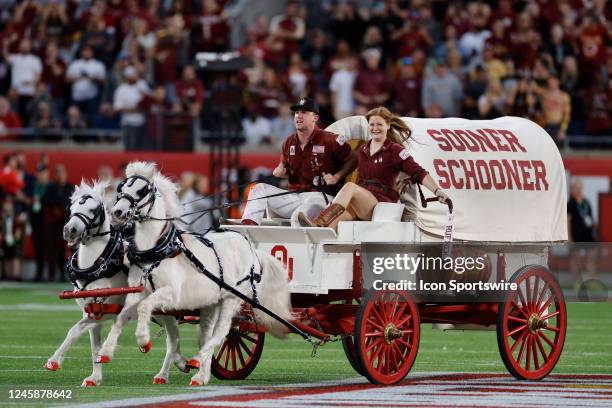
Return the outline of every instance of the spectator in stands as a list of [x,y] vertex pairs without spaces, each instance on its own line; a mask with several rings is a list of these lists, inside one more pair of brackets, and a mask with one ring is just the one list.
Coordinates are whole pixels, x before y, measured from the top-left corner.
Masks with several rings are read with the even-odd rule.
[[25,233],[25,218],[22,214],[18,214],[15,209],[13,196],[7,195],[2,203],[0,231],[0,244],[1,254],[0,258],[1,264],[0,281],[3,275],[9,280],[21,281],[21,259],[22,253],[20,253]]
[[[120,117],[113,109],[112,104],[107,102],[101,103],[99,111],[94,120],[94,128],[104,130],[116,130],[120,129]],[[109,136],[104,135],[104,131],[102,136],[109,138]]]
[[166,19],[164,23],[165,28],[157,32],[157,37],[155,45],[152,51],[154,58],[154,79],[156,84],[163,85],[173,82],[178,79],[178,69],[180,69],[187,63],[188,43],[187,39],[183,32],[184,26],[184,21],[180,16],[175,15]]
[[62,40],[64,36],[67,32],[69,27],[69,18],[67,14],[65,2],[51,1],[42,6],[42,10],[39,14],[40,21],[38,30],[45,40]]
[[32,239],[34,250],[36,269],[35,281],[42,281],[44,276],[45,257],[46,253],[45,249],[47,237],[46,235],[44,217],[42,207],[45,202],[44,198],[49,185],[49,173],[48,168],[40,163],[37,167],[37,171],[32,200],[32,205],[30,209],[29,220],[32,231]]
[[[570,257],[570,269],[576,280],[577,287],[583,281],[593,277],[596,273],[596,261],[598,258],[596,251],[596,247],[590,243],[597,241],[596,234],[596,229],[592,207],[588,200],[583,196],[583,184],[580,178],[575,177],[571,179],[570,196],[567,205],[568,231],[568,238],[572,243]],[[581,276],[584,271],[586,277]]]
[[488,30],[478,26],[476,24],[472,24],[471,30],[464,33],[460,38],[458,42],[459,49],[462,55],[469,65],[476,63],[481,59],[482,51],[484,47],[486,40],[491,36],[491,32]]
[[399,76],[391,86],[393,98],[395,102],[393,111],[399,116],[419,117],[421,112],[421,90],[422,84],[420,79],[417,75],[412,58],[407,57],[400,60],[401,67]]
[[290,105],[288,102],[284,101],[280,105],[278,112],[278,116],[271,120],[271,137],[277,147],[281,149],[284,139],[287,134],[291,134],[295,130],[294,117],[293,113],[290,109]]
[[212,200],[204,195],[208,191],[199,191],[198,188],[202,184],[202,180],[207,181],[206,177],[189,172],[183,172],[180,177],[179,199],[183,209],[186,214],[195,213],[186,217],[186,222],[191,223],[189,226],[190,230],[200,233],[205,233],[209,228],[213,226],[214,215],[212,211],[206,211],[213,206]]
[[528,75],[526,78],[524,75],[520,77],[517,85],[511,93],[509,98],[512,109],[512,116],[524,117],[537,122],[541,120],[541,101],[535,81]]
[[144,144],[144,136],[143,132],[145,120],[145,116],[140,106],[141,101],[150,92],[146,82],[139,78],[137,71],[134,67],[128,66],[124,71],[124,75],[126,82],[120,85],[115,91],[113,105],[114,110],[121,113],[121,124],[124,134],[124,143],[126,150],[137,150]]
[[357,75],[356,67],[357,63],[356,59],[352,58],[353,59],[346,59],[343,66],[341,68],[334,72],[329,83],[329,88],[331,92],[331,100],[335,119],[338,120],[349,116],[354,115],[356,106],[353,94],[354,85]]
[[285,14],[274,16],[270,21],[270,35],[281,40],[283,44],[282,50],[282,54],[285,60],[288,60],[289,56],[294,53],[299,51],[299,43],[305,34],[305,24],[303,20],[298,14],[298,3],[294,0],[289,0],[286,5]]
[[271,121],[263,116],[258,115],[257,109],[254,105],[247,108],[247,116],[242,119],[241,124],[243,133],[247,144],[254,146],[265,144],[269,145],[273,143],[272,138],[272,134]]
[[328,40],[325,32],[319,29],[311,31],[308,41],[301,53],[309,71],[312,73],[316,88],[321,88],[326,85],[324,73],[328,60],[331,55],[331,51],[329,47]]
[[285,84],[286,92],[289,96],[289,98],[294,99],[314,92],[314,86],[312,78],[309,71],[306,68],[299,53],[290,54],[288,66],[282,80]]
[[423,50],[427,53],[434,43],[426,28],[418,21],[413,21],[409,19],[406,19],[403,26],[391,34],[391,39],[396,42],[396,46],[398,51],[397,55],[399,59],[412,56],[413,52],[418,49]]
[[605,26],[605,20],[593,10],[584,14],[581,25],[578,29],[578,34],[580,54],[581,69],[587,75],[593,75],[605,62],[606,57],[605,48],[606,42],[608,38],[608,32]]
[[479,117],[482,119],[492,119],[506,115],[509,107],[509,99],[507,94],[501,83],[498,79],[489,80],[487,88],[484,94],[481,95],[478,100],[478,105]]
[[52,111],[54,116],[58,117],[62,115],[64,111],[66,102],[66,98],[64,77],[66,68],[65,64],[59,56],[59,51],[57,43],[54,41],[50,41],[45,48],[42,76],[41,81],[47,85],[51,101]]
[[99,140],[97,135],[89,135],[84,132],[79,132],[79,130],[84,130],[88,128],[87,123],[77,105],[71,105],[68,109],[67,114],[63,123],[63,128],[71,132],[71,137],[73,141],[80,142]]
[[485,46],[490,48],[494,57],[499,59],[503,59],[511,53],[511,45],[510,40],[507,29],[511,25],[507,25],[504,20],[500,19],[495,19],[492,25],[492,29],[491,36],[485,40]]
[[444,42],[438,44],[434,52],[434,56],[439,59],[446,59],[448,54],[449,50],[454,49],[459,49],[458,43],[457,28],[453,25],[447,25],[445,29]]
[[18,129],[22,127],[18,114],[12,111],[8,100],[5,96],[0,96],[0,140],[15,139],[16,135],[11,133],[10,129]]
[[20,176],[17,159],[17,157],[12,153],[5,156],[3,160],[3,168],[0,174],[0,190],[5,195],[15,195],[24,188],[24,181]]
[[425,77],[423,86],[421,103],[426,116],[429,117],[458,117],[460,114],[460,104],[463,97],[463,92],[461,84],[455,75],[448,71],[444,61],[433,61],[431,71]]
[[517,17],[516,23],[513,27],[513,30],[510,34],[511,51],[516,64],[517,68],[521,69],[530,68],[534,63],[538,56],[538,51],[541,41],[541,35],[535,29],[532,22],[532,17],[528,11],[522,11]]
[[203,0],[201,14],[198,19],[194,19],[190,34],[191,53],[204,52],[223,52],[228,50],[230,29],[225,17],[222,12],[223,11],[219,0]]
[[541,94],[543,118],[543,127],[558,145],[562,145],[565,140],[566,132],[571,116],[571,107],[570,98],[568,94],[560,89],[559,84],[559,79],[552,74],[548,79],[547,87],[543,89]]
[[53,182],[49,184],[44,197],[45,204],[43,210],[46,235],[45,249],[49,272],[49,279],[57,281],[63,280],[63,266],[65,258],[65,244],[62,236],[63,226],[67,220],[67,208],[69,208],[70,200],[74,187],[68,180],[68,176],[64,165],[58,163],[54,170],[54,178]]
[[8,54],[8,44],[4,42],[4,52],[11,64],[11,77],[12,81],[11,85],[17,93],[18,97],[17,113],[19,114],[22,123],[27,123],[29,120],[27,113],[27,108],[29,103],[32,99],[41,76],[42,72],[42,64],[40,58],[31,52],[32,45],[30,39],[24,38],[20,41],[18,53],[14,54]]
[[11,84],[11,66],[9,61],[4,54],[0,54],[0,95],[6,95],[9,91]]
[[204,96],[204,87],[200,79],[198,78],[194,66],[188,65],[183,68],[181,79],[174,83],[174,90],[176,99],[175,102],[178,102],[182,111],[188,113],[195,118],[199,117],[203,102]]
[[114,60],[114,53],[116,45],[117,31],[114,27],[107,27],[107,23],[103,15],[96,13],[91,13],[88,17],[81,39],[79,49],[83,50],[89,46],[93,51],[93,58],[103,63],[106,67],[110,67]]
[[71,97],[72,101],[84,115],[89,123],[93,123],[93,118],[98,109],[101,91],[101,86],[106,76],[106,70],[103,63],[93,58],[93,49],[89,46],[85,46],[81,51],[81,58],[73,61],[68,67],[66,76],[68,81],[72,84],[72,90]]
[[59,129],[61,122],[59,119],[54,117],[48,102],[43,100],[38,103],[35,113],[32,115],[30,125],[34,131],[33,138],[41,140],[58,140],[58,133],[53,130]]
[[354,83],[353,95],[357,103],[357,112],[363,114],[374,107],[386,104],[390,94],[389,89],[389,83],[386,74],[380,67],[381,55],[381,51],[377,49],[369,49],[361,53],[365,64],[359,71]]
[[575,55],[572,45],[566,38],[562,27],[558,24],[554,24],[551,28],[550,33],[550,38],[545,48],[546,52],[552,56],[556,71],[560,72],[566,57]]
[[272,119],[278,115],[278,110],[281,100],[287,99],[279,83],[277,73],[271,68],[266,68],[264,74],[262,83],[256,84],[249,88],[249,95],[250,99],[249,103],[253,103],[257,102],[260,114],[268,119]]

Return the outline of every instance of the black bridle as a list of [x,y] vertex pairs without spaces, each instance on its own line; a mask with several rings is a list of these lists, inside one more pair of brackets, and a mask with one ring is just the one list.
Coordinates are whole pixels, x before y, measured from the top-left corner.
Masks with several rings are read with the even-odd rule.
[[[120,200],[124,199],[128,201],[130,206],[129,207],[128,217],[137,221],[143,221],[153,218],[149,216],[156,198],[157,190],[153,182],[143,176],[138,175],[134,175],[127,178],[118,185],[117,190],[118,195],[117,200],[117,204]],[[137,197],[133,197],[132,195],[123,192],[123,186],[132,187],[136,180],[142,180],[147,184],[136,192]],[[148,205],[149,207],[145,215],[143,215],[139,212]]]
[[[99,202],[97,207],[92,210],[92,217],[80,212],[71,212],[70,218],[75,217],[79,219],[84,224],[85,228],[80,237],[81,243],[86,243],[90,238],[102,236],[110,234],[110,231],[100,232],[101,229],[106,219],[106,214],[103,202]],[[96,201],[94,197],[88,194],[81,197],[78,203],[81,205],[85,204],[90,199]],[[94,234],[90,234],[90,232],[97,228],[97,232]]]

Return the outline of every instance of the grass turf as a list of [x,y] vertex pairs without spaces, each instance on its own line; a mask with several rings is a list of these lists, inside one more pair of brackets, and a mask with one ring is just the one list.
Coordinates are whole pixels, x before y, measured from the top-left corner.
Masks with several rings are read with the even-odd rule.
[[[153,340],[153,350],[145,356],[137,350],[134,335],[135,323],[128,324],[112,363],[104,367],[103,386],[89,389],[80,388],[81,381],[91,373],[91,357],[88,335],[84,335],[70,350],[60,370],[56,372],[49,372],[43,369],[43,365],[63,339],[67,331],[79,318],[79,310],[66,310],[76,303],[70,300],[60,301],[56,294],[65,287],[56,285],[8,288],[0,288],[0,405],[7,406],[26,404],[30,406],[72,402],[82,403],[136,397],[147,397],[192,392],[201,392],[206,389],[188,387],[190,376],[172,368],[168,385],[152,385],[152,378],[160,369],[165,349],[164,337]],[[292,336],[286,341],[280,341],[267,337],[262,357],[256,369],[247,380],[234,382],[211,380],[211,384],[275,385],[352,378],[358,376],[350,366],[339,342],[329,344],[319,349],[319,357],[311,358],[311,347],[297,336]],[[422,325],[420,349],[412,372],[452,371],[467,372],[506,372],[498,351],[495,331],[456,331],[442,332],[431,329],[430,325]],[[612,324],[612,304],[592,303],[568,303],[568,332],[563,353],[554,373],[595,373],[612,374],[612,351],[609,346]],[[73,399],[41,402],[8,400],[9,389],[72,389]],[[181,329],[181,350],[189,359],[196,351],[196,326],[184,325]],[[152,334],[156,332],[156,326],[152,326]],[[105,334],[110,324],[106,323]]]

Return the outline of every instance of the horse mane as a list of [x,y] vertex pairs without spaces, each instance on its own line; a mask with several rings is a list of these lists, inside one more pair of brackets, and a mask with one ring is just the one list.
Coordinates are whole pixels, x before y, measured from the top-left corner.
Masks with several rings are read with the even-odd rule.
[[107,190],[110,185],[110,182],[105,180],[92,180],[89,182],[82,178],[80,185],[76,185],[73,193],[70,198],[71,204],[78,200],[81,196],[90,194],[94,199],[103,203],[107,212],[112,207],[114,198],[115,198],[113,194],[108,194]]
[[170,179],[159,172],[155,163],[138,161],[129,163],[125,172],[128,178],[135,175],[139,175],[151,180],[157,189],[165,203],[167,217],[180,217],[182,214],[182,208],[179,202],[178,195],[178,186]]

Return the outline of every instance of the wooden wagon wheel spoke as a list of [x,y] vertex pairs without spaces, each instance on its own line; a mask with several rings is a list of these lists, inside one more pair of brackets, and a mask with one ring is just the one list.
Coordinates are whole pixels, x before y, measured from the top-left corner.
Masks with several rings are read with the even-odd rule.
[[524,324],[520,326],[508,333],[508,336],[511,336],[523,330],[527,330],[527,326],[528,325]]
[[538,356],[538,351],[536,345],[535,336],[532,335],[531,338],[531,343],[532,353],[534,361],[535,369],[537,370],[540,368]]
[[522,360],[522,359],[525,349],[526,342],[528,338],[528,335],[526,334],[521,341],[521,345],[519,351],[516,361],[520,364]]
[[543,358],[544,358],[544,363],[547,363],[549,360],[549,358],[540,339],[540,333],[538,332],[536,332],[535,340]]
[[[384,325],[386,321],[381,315],[380,313],[374,305],[371,310],[372,310],[372,317],[373,317],[377,318],[380,323],[380,325]],[[372,318],[368,318],[368,322],[372,322]],[[381,326],[380,326],[381,328],[383,327]]]
[[538,296],[536,304],[538,311],[540,311],[541,305],[547,292],[550,290],[549,285],[545,282],[544,281],[544,285],[539,295]]
[[400,344],[401,344],[407,348],[407,349],[411,349],[413,347],[412,344],[409,343],[400,338],[395,340]]
[[548,309],[548,308],[554,299],[554,298],[551,292],[551,295],[543,305],[537,309],[537,313],[540,314],[544,313],[545,310]]
[[368,352],[370,352],[373,348],[382,344],[384,340],[382,338],[373,342],[367,347],[365,351]]
[[384,327],[381,325],[375,322],[371,319],[368,319],[368,324],[375,327],[377,329],[381,331],[384,330]]
[[539,318],[542,320],[546,320],[552,317],[558,316],[561,313],[558,310],[554,312],[541,317]]
[[535,279],[533,289],[533,293],[531,298],[534,309],[537,309],[537,299],[539,296],[539,291],[538,293],[539,287],[539,281],[541,279],[537,276],[535,276]]
[[254,356],[253,355],[253,353],[251,350],[246,344],[242,338],[239,338],[238,340],[238,344],[241,346],[248,355],[250,357]]
[[397,323],[396,326],[399,328],[403,326],[405,324],[412,319],[412,315],[408,315]]
[[525,279],[525,293],[528,309],[529,311],[533,310],[532,300],[531,295],[532,297],[530,276]]
[[523,319],[513,316],[509,315],[508,318],[508,320],[514,321],[525,324],[527,323],[527,319]]
[[524,310],[526,310],[528,314],[530,310],[530,309],[528,304],[522,292],[521,286],[519,285],[518,284],[516,291],[519,297]]
[[219,350],[215,358],[218,362],[219,361],[224,352],[227,348],[228,346],[228,342],[224,342],[220,349]]
[[511,305],[523,315],[526,319],[530,317],[528,315],[525,311],[524,308],[519,306],[516,302],[512,301],[511,300]]
[[553,349],[555,348],[555,344],[542,332],[540,331],[536,333],[538,334],[538,336],[544,339],[551,348]]
[[517,346],[521,343],[528,332],[526,331],[522,333],[510,349],[511,354],[513,354],[516,349]]
[[548,326],[543,328],[545,330],[547,330],[555,332],[559,332],[559,328],[554,326]]
[[531,350],[532,352],[531,345],[531,334],[528,334],[526,344],[527,342],[526,349],[526,361],[525,368],[529,371],[531,364]]

